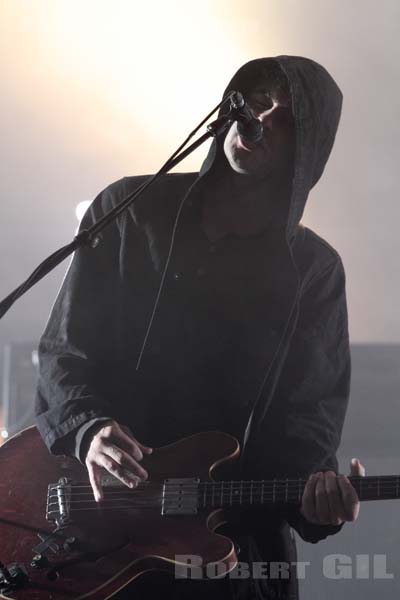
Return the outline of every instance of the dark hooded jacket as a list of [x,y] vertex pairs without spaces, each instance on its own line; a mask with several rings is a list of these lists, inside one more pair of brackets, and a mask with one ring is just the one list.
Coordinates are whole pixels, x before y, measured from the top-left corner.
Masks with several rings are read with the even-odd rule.
[[[275,59],[289,80],[295,124],[296,143],[290,203],[276,226],[250,238],[228,235],[221,244],[210,244],[200,226],[200,208],[210,177],[224,157],[222,137],[214,140],[200,172],[165,175],[101,234],[101,242],[95,249],[81,248],[74,255],[39,346],[40,370],[36,407],[38,428],[48,448],[54,454],[74,454],[78,431],[94,420],[109,417],[129,426],[139,440],[154,447],[200,431],[220,429],[236,435],[243,449],[238,472],[241,478],[304,477],[319,470],[337,470],[336,455],[348,400],[350,369],[344,270],[338,253],[326,242],[300,223],[308,193],[320,178],[333,144],[341,110],[342,93],[325,69],[313,61],[299,57],[280,56]],[[314,543],[341,528],[308,524],[296,508],[270,514],[244,513],[234,527],[245,550],[243,560],[295,560],[294,542],[288,523],[305,539]],[[112,184],[97,196],[84,218],[81,227],[85,229],[139,186],[147,177],[127,177]],[[241,582],[243,598],[296,598],[296,582]],[[268,67],[268,59],[259,59],[242,66],[225,90],[240,90]]]

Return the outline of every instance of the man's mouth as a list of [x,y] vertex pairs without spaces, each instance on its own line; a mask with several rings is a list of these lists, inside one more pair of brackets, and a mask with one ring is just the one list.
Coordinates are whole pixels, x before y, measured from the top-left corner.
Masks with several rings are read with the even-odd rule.
[[259,150],[257,151],[269,152],[267,145],[264,140],[254,143],[256,142],[250,142],[243,140],[243,138],[238,134],[236,135],[237,141],[237,145],[238,147],[243,149],[248,152],[253,152]]

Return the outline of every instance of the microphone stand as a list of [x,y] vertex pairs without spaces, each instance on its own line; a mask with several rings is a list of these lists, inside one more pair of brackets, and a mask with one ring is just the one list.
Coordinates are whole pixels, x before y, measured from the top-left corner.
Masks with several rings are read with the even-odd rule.
[[[88,246],[94,249],[100,242],[99,233],[119,215],[124,211],[153,183],[179,163],[208,139],[219,135],[228,128],[235,118],[235,108],[232,104],[232,93],[230,93],[210,112],[159,170],[123,200],[89,228],[81,231],[74,237],[73,241],[57,250],[43,261],[32,273],[27,279],[0,302],[0,320],[18,299],[77,249],[82,246]],[[207,125],[207,132],[194,142],[183,152],[182,149],[203,124],[224,104],[231,100],[231,111]]]

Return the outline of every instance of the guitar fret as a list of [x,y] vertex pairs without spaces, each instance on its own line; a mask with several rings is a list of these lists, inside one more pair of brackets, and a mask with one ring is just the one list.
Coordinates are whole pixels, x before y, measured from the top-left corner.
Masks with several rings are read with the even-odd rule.
[[369,477],[355,476],[349,479],[356,490],[360,500],[378,500],[399,498],[399,492],[400,482],[398,476],[371,476]]
[[[208,507],[225,506],[241,505],[272,504],[295,502],[300,505],[307,481],[300,478],[294,479],[248,480],[234,481],[205,482],[199,489],[198,506]],[[350,476],[350,481],[361,500],[379,500],[400,498],[400,475],[391,476]]]
[[235,492],[236,501],[240,504],[240,490],[238,489],[236,489]]

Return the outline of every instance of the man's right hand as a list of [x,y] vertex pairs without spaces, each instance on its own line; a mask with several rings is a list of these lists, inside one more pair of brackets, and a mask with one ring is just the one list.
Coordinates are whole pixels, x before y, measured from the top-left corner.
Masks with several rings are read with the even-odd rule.
[[101,482],[101,473],[103,468],[130,488],[136,487],[140,480],[148,479],[148,474],[139,463],[144,454],[150,454],[152,449],[138,442],[133,436],[128,427],[122,426],[112,420],[106,422],[104,426],[94,434],[89,446],[85,461],[94,496],[96,502],[102,501],[103,497]]

